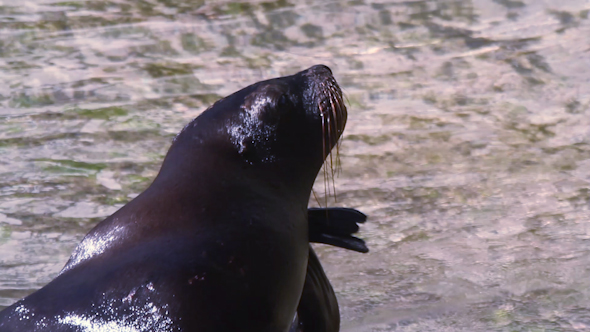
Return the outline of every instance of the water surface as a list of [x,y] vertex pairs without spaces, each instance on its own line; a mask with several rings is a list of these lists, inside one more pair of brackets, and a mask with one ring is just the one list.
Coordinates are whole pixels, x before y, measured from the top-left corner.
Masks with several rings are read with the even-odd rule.
[[[215,100],[256,81],[297,72],[319,62],[330,66],[348,98],[349,120],[340,151],[342,169],[335,181],[336,194],[329,205],[355,207],[370,216],[361,233],[372,250],[367,256],[318,245],[320,255],[340,299],[344,331],[590,331],[590,2],[581,0],[382,1],[189,1],[36,1],[0,2],[0,307],[5,307],[49,282],[66,262],[75,245],[91,227],[145,189],[153,179],[174,134]],[[319,179],[315,191],[323,205],[323,179]]]

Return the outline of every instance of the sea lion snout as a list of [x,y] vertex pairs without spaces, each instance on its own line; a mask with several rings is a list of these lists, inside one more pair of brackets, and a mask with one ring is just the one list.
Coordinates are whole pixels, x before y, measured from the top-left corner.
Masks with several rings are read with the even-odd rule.
[[304,94],[304,104],[307,111],[318,115],[321,119],[321,126],[324,148],[324,156],[325,158],[333,146],[335,146],[343,131],[347,120],[347,110],[343,100],[343,94],[341,89],[332,74],[332,71],[326,65],[316,65],[295,75],[300,75],[306,78],[307,91]]
[[315,65],[302,72],[303,73],[308,76],[314,77],[332,77],[333,74],[330,68],[322,64],[318,65]]

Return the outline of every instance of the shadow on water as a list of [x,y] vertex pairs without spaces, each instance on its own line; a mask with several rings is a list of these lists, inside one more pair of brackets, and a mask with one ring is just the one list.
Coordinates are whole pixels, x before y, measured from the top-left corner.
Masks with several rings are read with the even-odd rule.
[[[81,237],[97,222],[124,204],[151,183],[173,135],[215,100],[255,81],[291,73],[320,62],[331,66],[346,95],[351,113],[341,148],[342,172],[335,182],[337,204],[358,208],[371,217],[361,231],[372,253],[361,256],[322,246],[318,250],[341,301],[344,331],[583,331],[589,329],[590,249],[590,109],[590,42],[589,4],[585,1],[394,1],[375,3],[360,1],[245,1],[39,1],[0,6],[0,155],[0,306],[5,306],[41,287],[56,275]],[[319,179],[316,191],[321,197],[323,179]]]

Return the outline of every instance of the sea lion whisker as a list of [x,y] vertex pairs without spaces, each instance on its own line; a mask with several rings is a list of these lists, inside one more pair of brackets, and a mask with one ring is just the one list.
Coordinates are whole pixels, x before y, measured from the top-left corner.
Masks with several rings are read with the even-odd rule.
[[331,95],[330,93],[331,98],[331,102],[337,106],[334,110],[335,116],[337,120],[337,126],[338,133],[341,133],[342,129],[343,117],[342,110],[342,105],[339,100],[340,95],[341,93],[337,88],[336,86],[332,85],[330,87]]
[[312,187],[312,191],[311,191],[315,201],[318,205],[319,206],[321,207],[321,204],[314,189]]
[[[325,109],[322,111],[326,112],[326,116],[325,117],[327,124],[327,138],[329,146],[328,151],[332,147],[333,143],[332,137],[333,131],[332,126],[333,128],[333,123],[332,118],[331,114],[325,111]],[[323,156],[326,158],[329,156],[327,155]]]
[[[344,121],[345,115],[344,116],[345,112],[346,109],[343,104],[341,91],[337,91],[340,93],[336,93],[336,101],[338,108],[339,114],[339,118],[341,122],[339,126],[339,134],[342,134],[345,124],[345,119]],[[336,170],[337,174],[339,174],[341,170],[340,154],[339,152],[340,144],[342,139],[341,135],[336,145]]]
[[[337,146],[339,141],[338,137],[340,136],[341,132],[339,128],[339,125],[341,118],[338,105],[336,103],[335,99],[338,94],[337,90],[336,90],[332,81],[330,81],[327,90],[325,102],[329,104],[329,112],[325,108],[328,125],[328,142],[332,148]],[[329,158],[326,157],[325,167],[330,167],[330,177],[326,179],[327,190],[328,194],[333,194],[336,199],[335,179],[338,164],[338,152],[334,158],[334,153],[332,149],[329,154]]]
[[[346,109],[343,97],[345,97],[338,85],[334,81],[334,83],[331,87],[337,108],[338,115],[337,117],[339,121],[338,126],[338,133],[342,134],[344,127],[346,123]],[[341,170],[341,167],[339,150],[340,144],[342,138],[341,135],[338,141],[335,146],[336,150],[336,169],[338,175]]]
[[[334,194],[334,198],[336,198],[335,181],[335,174],[334,165],[333,154],[331,151],[330,156],[330,166],[332,185],[333,192]],[[331,94],[330,98],[330,102],[332,113],[332,114],[335,118],[334,124],[335,128],[337,134],[339,130],[337,129],[338,117],[335,105]],[[338,135],[336,135],[336,141],[334,144],[336,147],[338,144]]]
[[[326,136],[326,129],[327,117],[323,108],[321,100],[318,103],[318,107],[320,111],[320,116],[322,120],[322,150],[323,148],[322,157],[325,159],[327,155],[327,151]],[[327,185],[326,181],[327,177],[326,168],[325,162],[322,166],[323,177],[324,187],[324,195],[325,205],[327,208],[327,199],[328,195],[326,191]]]
[[[326,118],[328,122],[328,133],[327,131],[328,136],[327,138],[330,145],[330,151],[328,156],[326,156],[325,165],[330,168],[330,174],[333,182],[333,161],[332,156],[331,149],[335,143],[333,137],[334,131],[333,127],[335,126],[336,121],[337,120],[333,118],[333,114],[331,112],[327,114]],[[328,181],[328,193],[330,193],[329,186],[330,179],[328,178],[327,183]]]
[[341,121],[341,125],[339,126],[340,130],[340,133],[342,133],[344,129],[345,121],[345,111],[346,109],[343,102],[341,93],[336,95],[336,101],[338,105],[339,112],[339,116]]
[[327,149],[325,137],[326,137],[326,116],[322,107],[321,102],[318,102],[318,107],[320,111],[320,115],[322,122],[322,156],[324,159],[327,155]]
[[332,113],[324,108],[324,110],[326,113],[327,127],[328,131],[327,132],[327,136],[329,147],[328,155],[325,156],[325,161],[324,165],[325,173],[324,178],[325,176],[326,205],[327,204],[328,198],[331,194],[330,189],[330,180],[332,180],[332,185],[334,180],[333,173],[332,156],[331,149],[333,146],[333,133],[334,135],[333,128],[335,122],[337,122],[333,118]]

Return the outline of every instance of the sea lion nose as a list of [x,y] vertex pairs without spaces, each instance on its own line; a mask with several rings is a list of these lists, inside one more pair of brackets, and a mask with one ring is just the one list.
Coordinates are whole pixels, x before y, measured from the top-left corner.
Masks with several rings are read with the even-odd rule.
[[321,65],[316,65],[309,68],[308,71],[309,73],[313,73],[315,75],[321,75],[332,76],[332,72],[329,67],[319,64]]

